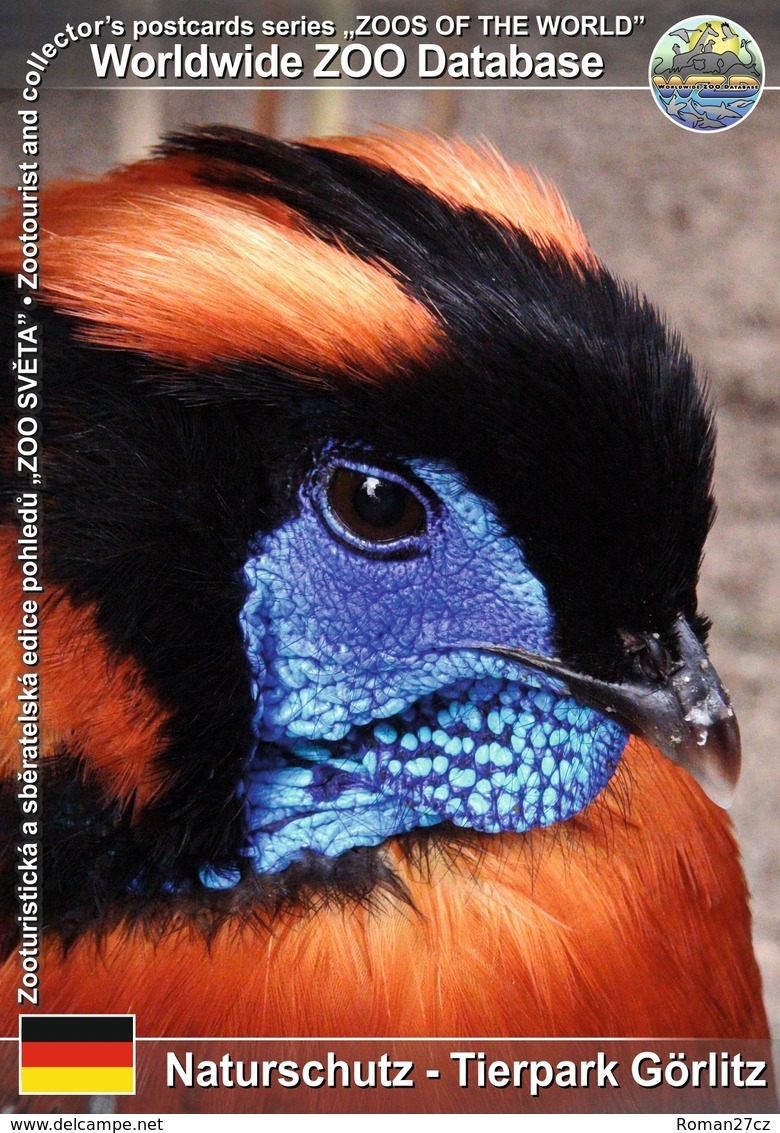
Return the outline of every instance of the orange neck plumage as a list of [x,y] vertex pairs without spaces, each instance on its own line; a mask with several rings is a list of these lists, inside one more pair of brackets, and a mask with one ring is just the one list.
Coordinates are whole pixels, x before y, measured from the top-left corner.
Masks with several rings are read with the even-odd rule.
[[[207,948],[197,927],[187,923],[155,943],[143,927],[122,927],[101,942],[83,936],[64,957],[53,943],[42,960],[42,1004],[48,1012],[137,1012],[139,1033],[149,1035],[456,1035],[577,1035],[765,1037],[766,1031],[758,974],[752,957],[744,888],[727,819],[684,774],[644,745],[631,741],[616,781],[578,818],[562,826],[521,836],[489,836],[464,847],[454,858],[435,848],[424,862],[413,862],[395,842],[385,851],[411,895],[415,908],[387,901],[372,909],[349,905],[281,915],[269,926],[225,926]],[[13,958],[4,972],[9,992],[17,974]]]

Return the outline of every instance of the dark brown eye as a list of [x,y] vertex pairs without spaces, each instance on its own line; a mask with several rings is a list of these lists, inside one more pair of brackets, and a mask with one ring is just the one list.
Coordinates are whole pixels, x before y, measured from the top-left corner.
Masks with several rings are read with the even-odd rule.
[[345,467],[338,467],[332,474],[328,487],[328,505],[335,516],[348,531],[362,540],[374,543],[387,543],[423,533],[426,528],[426,514],[423,505],[415,494],[399,482]]

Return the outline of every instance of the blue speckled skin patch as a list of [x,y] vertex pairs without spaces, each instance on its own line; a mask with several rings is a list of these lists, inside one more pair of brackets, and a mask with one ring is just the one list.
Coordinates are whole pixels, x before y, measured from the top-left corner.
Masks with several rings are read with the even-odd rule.
[[[553,678],[479,650],[479,645],[516,645],[535,652],[550,654],[552,618],[543,588],[526,567],[519,545],[506,535],[488,504],[465,488],[451,469],[419,462],[393,472],[370,455],[331,450],[301,488],[297,515],[257,542],[245,567],[248,594],[240,617],[254,680],[256,749],[243,784],[250,857],[258,873],[276,873],[309,853],[334,857],[353,847],[375,845],[396,834],[446,821],[485,832],[522,831],[566,819],[580,811],[608,782],[628,738],[621,726],[563,695]],[[426,530],[388,547],[374,547],[344,530],[329,504],[327,484],[335,466],[343,466],[408,485],[425,506]],[[203,883],[217,888],[234,884],[233,875],[206,875]]]

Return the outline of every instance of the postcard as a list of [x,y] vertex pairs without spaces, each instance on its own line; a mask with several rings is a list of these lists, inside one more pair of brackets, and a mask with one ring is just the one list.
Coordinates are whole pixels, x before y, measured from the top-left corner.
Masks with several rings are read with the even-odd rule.
[[86,1115],[85,1120],[197,1121],[197,1114],[514,1114],[579,1124],[584,1114],[680,1115],[767,1115],[776,1109],[770,1034],[780,1034],[780,889],[777,768],[780,389],[777,367],[777,24],[770,4],[735,4],[716,14],[671,5],[399,4],[201,2],[15,3],[1,23],[4,331],[8,395],[3,423],[3,963],[0,969],[0,1094],[5,1115]]

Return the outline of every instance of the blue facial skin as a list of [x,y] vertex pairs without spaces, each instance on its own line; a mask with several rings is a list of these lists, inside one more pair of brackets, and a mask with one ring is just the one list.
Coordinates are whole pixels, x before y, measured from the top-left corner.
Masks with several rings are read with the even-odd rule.
[[[579,812],[608,783],[628,737],[618,724],[566,696],[553,678],[483,651],[486,645],[513,645],[550,656],[552,617],[542,586],[526,566],[518,543],[504,532],[490,505],[467,489],[449,467],[418,462],[393,470],[371,453],[330,448],[299,491],[299,514],[254,544],[244,570],[248,594],[240,618],[254,681],[256,748],[242,786],[248,835],[246,853],[258,874],[274,874],[310,854],[333,858],[356,846],[374,846],[394,835],[446,821],[486,833],[522,831],[564,820]],[[389,544],[374,544],[351,532],[331,506],[328,487],[334,468],[343,467],[399,483],[413,491],[425,508],[426,530]],[[232,887],[238,874],[203,871],[201,882],[212,889]]]

